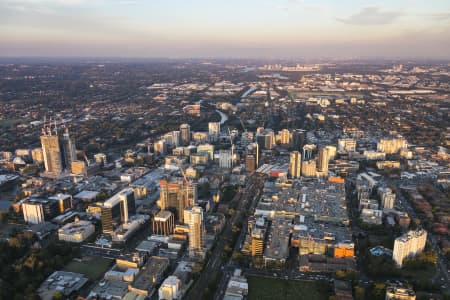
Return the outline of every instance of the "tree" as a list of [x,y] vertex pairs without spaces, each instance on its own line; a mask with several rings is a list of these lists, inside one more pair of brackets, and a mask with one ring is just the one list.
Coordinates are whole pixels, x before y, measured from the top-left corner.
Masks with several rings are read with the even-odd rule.
[[58,291],[54,293],[52,299],[53,300],[64,300],[64,295],[60,292]]

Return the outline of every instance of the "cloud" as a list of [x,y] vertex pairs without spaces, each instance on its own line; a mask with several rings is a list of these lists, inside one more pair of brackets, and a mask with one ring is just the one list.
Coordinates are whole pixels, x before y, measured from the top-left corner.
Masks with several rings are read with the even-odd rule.
[[336,20],[343,23],[354,25],[366,26],[385,25],[390,24],[394,22],[404,14],[398,11],[384,11],[379,7],[365,7],[361,11],[346,18],[337,18]]
[[435,13],[422,15],[431,19],[436,20],[445,20],[450,19],[450,12],[444,12],[440,13]]

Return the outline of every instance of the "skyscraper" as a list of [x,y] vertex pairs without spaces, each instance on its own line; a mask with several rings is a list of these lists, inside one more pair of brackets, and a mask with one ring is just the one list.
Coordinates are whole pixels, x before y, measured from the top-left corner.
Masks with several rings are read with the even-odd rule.
[[103,203],[101,210],[101,217],[102,227],[103,233],[110,234],[114,233],[114,223],[128,223],[129,215],[135,213],[135,203],[134,192],[130,187],[121,191],[113,196]]
[[301,150],[304,145],[305,141],[305,133],[303,130],[297,129],[292,131],[292,149],[295,150]]
[[57,135],[51,135],[50,131],[49,134],[45,134],[41,136],[41,140],[45,169],[47,173],[56,175],[60,175],[63,171],[63,164],[60,145],[59,140]]
[[299,178],[301,175],[301,155],[298,151],[294,151],[290,153],[290,154],[289,175],[293,178]]
[[65,168],[70,171],[72,162],[76,160],[76,151],[75,144],[74,140],[70,137],[68,127],[64,128],[64,132],[60,140],[60,142],[62,146],[62,154],[64,162]]
[[189,145],[191,139],[190,126],[191,125],[185,124],[181,124],[180,127],[180,136],[181,144],[184,146]]
[[319,154],[318,161],[318,165],[317,167],[319,172],[323,173],[326,175],[328,172],[328,165],[330,156],[329,155],[329,149],[325,147],[324,147],[320,149]]
[[169,182],[165,180],[160,180],[160,196],[158,204],[162,210],[168,210],[173,212],[175,216],[175,220],[180,223],[184,223],[184,216],[183,212],[186,207],[194,205],[197,203],[197,184],[189,182],[190,183],[180,182]]
[[212,137],[214,141],[215,140],[219,137],[221,129],[220,128],[220,122],[209,122],[208,125],[208,129],[210,137]]
[[189,227],[189,256],[193,257],[202,256],[204,249],[204,240],[205,230],[203,216],[203,209],[199,206],[194,206],[188,208],[184,210],[184,218],[185,222]]
[[45,123],[42,130],[41,141],[43,158],[46,172],[54,176],[58,176],[65,170],[70,171],[72,162],[76,160],[76,152],[74,140],[70,137],[68,129],[64,127],[64,134],[59,135],[56,121],[52,127],[51,121],[49,124]]

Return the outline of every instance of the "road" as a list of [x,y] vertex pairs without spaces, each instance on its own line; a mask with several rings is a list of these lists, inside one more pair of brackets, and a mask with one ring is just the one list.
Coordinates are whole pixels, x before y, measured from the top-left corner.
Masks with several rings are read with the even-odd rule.
[[[232,264],[231,257],[225,266],[222,259],[223,250],[227,242],[232,237],[233,231],[232,233],[233,226],[246,225],[244,218],[245,217],[250,205],[254,206],[256,201],[256,196],[260,193],[259,189],[263,186],[260,184],[256,184],[260,178],[256,175],[248,177],[244,191],[236,194],[232,201],[238,203],[236,212],[231,218],[227,220],[227,223],[219,238],[209,259],[201,273],[200,276],[186,295],[184,299],[191,300],[197,300],[202,299],[206,288],[208,287],[210,281],[213,280],[219,276],[221,271],[223,275],[217,289],[218,292],[225,290],[227,281],[231,275]],[[243,230],[241,230],[241,234],[237,240],[234,249],[238,248],[242,238],[242,234]]]
[[[236,216],[239,214],[241,219],[245,214],[247,212],[253,211],[255,208],[262,191],[264,181],[262,177],[258,177],[261,175],[254,174],[249,180],[246,185],[245,191],[243,192],[241,200],[239,204],[238,213]],[[227,263],[222,269],[223,275],[219,284],[216,290],[216,295],[215,293],[214,299],[219,300],[223,298],[229,280],[236,267],[233,262],[232,258],[230,258]],[[234,246],[233,252],[239,252],[242,244],[245,238],[246,230],[242,229],[241,230],[239,235]],[[247,217],[242,221],[243,227],[247,225]]]

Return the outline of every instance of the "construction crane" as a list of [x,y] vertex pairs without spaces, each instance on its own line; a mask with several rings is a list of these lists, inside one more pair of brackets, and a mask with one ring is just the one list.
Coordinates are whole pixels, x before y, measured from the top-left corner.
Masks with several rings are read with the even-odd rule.
[[194,191],[191,198],[190,194],[192,183],[193,182],[189,179],[187,177],[180,162],[178,162],[178,167],[183,177],[186,184],[186,198],[189,202],[190,205],[194,205],[196,202],[196,192]]

